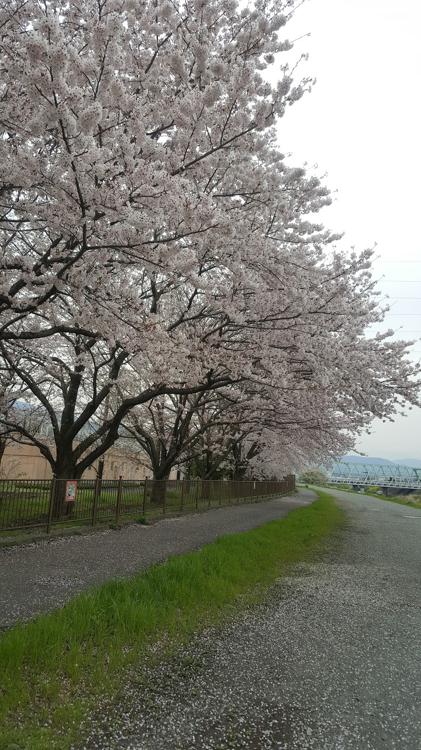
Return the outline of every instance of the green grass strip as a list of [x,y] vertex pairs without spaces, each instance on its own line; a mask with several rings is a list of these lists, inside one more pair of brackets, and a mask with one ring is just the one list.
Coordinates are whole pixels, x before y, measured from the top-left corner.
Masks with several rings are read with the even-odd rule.
[[402,505],[417,509],[421,509],[421,494],[415,494],[390,496],[378,494],[379,486],[364,488],[363,493],[354,490],[346,485],[339,484],[334,486],[329,486],[328,489],[335,489],[359,496],[364,495],[369,496],[381,501],[396,503]]
[[24,750],[66,749],[77,739],[79,725],[101,696],[112,695],[121,687],[128,667],[142,663],[150,646],[159,641],[176,646],[204,625],[221,621],[234,608],[241,607],[246,598],[269,585],[292,564],[315,554],[320,544],[342,520],[343,514],[329,495],[319,492],[319,499],[311,505],[291,512],[286,518],[274,521],[250,531],[225,536],[195,552],[173,558],[127,580],[111,582],[78,596],[63,608],[5,632],[0,639],[0,749],[5,750],[14,747]]

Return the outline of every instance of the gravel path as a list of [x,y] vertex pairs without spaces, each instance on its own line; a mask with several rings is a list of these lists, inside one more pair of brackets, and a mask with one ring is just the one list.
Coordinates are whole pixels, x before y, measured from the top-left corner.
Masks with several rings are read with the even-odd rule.
[[324,559],[313,564],[299,566],[292,577],[280,580],[272,589],[266,602],[243,615],[222,630],[208,631],[166,663],[136,678],[115,718],[102,721],[82,748],[109,750],[315,750],[420,750],[421,746],[421,610],[420,582],[421,562],[421,511],[390,503],[337,491],[333,493],[349,513],[350,522]]
[[117,531],[113,530],[78,536],[49,540],[19,547],[0,549],[0,628],[5,628],[20,620],[26,620],[42,612],[51,610],[62,605],[78,592],[107,580],[132,574],[172,555],[179,554],[198,548],[224,534],[243,531],[250,529],[286,515],[291,510],[314,501],[314,493],[309,490],[302,490],[293,496],[277,498],[265,502],[219,508],[202,513],[162,521],[151,526],[131,525]]

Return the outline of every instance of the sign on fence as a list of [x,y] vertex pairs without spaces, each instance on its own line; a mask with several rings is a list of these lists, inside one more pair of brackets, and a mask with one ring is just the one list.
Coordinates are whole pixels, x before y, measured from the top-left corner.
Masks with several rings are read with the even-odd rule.
[[68,480],[67,482],[66,480],[65,491],[65,501],[68,502],[75,502],[77,493],[77,480]]

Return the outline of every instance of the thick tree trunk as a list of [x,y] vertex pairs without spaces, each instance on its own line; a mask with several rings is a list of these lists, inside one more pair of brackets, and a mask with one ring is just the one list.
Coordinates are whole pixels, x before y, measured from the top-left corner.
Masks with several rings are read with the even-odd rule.
[[6,438],[0,438],[0,467],[1,469],[1,465],[4,454],[6,448],[6,444],[7,442]]
[[212,466],[212,455],[210,450],[206,449],[203,454],[204,462],[201,485],[201,497],[206,500],[209,499],[209,495],[210,487],[208,475],[211,470]]
[[72,515],[74,503],[65,501],[66,480],[76,480],[80,478],[80,473],[77,471],[75,463],[71,459],[64,457],[56,462],[54,474],[55,476],[55,488],[53,500],[53,519],[57,520],[66,518]]
[[4,452],[6,449],[6,442],[7,442],[6,438],[0,438],[0,477],[4,476],[3,475],[1,469],[1,464],[3,460]]
[[209,500],[210,498],[211,482],[212,481],[207,478],[205,476],[205,478],[201,480],[201,496],[202,500]]
[[101,456],[98,463],[97,476],[98,490],[98,498],[102,497],[101,496],[102,489],[102,485],[104,470],[104,466],[105,460],[104,456]]
[[162,507],[165,505],[167,489],[167,484],[169,477],[170,472],[167,470],[155,470],[153,476],[151,494],[151,504]]

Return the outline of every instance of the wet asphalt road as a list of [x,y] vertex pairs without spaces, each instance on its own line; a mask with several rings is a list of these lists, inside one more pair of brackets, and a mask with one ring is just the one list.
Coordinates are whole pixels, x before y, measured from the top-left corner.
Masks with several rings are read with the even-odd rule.
[[293,495],[275,498],[262,502],[223,507],[161,521],[151,526],[130,525],[117,530],[108,530],[80,536],[71,536],[36,542],[30,545],[0,549],[0,628],[6,628],[19,621],[28,619],[61,606],[79,592],[108,580],[131,575],[171,556],[196,549],[224,534],[245,531],[286,515],[295,508],[306,505],[314,500],[314,492],[303,489]]
[[251,608],[223,629],[206,631],[170,660],[135,679],[116,713],[98,723],[87,741],[77,748],[112,750],[346,750],[421,750],[421,511],[367,497],[332,491],[349,514],[347,527],[340,532],[329,553],[316,563],[300,565],[290,577],[277,582],[263,605]]

